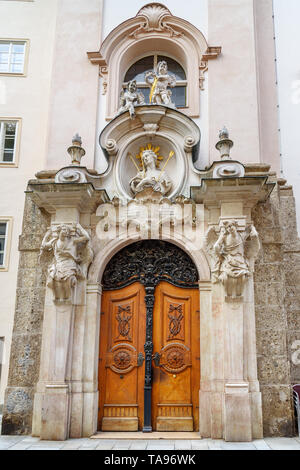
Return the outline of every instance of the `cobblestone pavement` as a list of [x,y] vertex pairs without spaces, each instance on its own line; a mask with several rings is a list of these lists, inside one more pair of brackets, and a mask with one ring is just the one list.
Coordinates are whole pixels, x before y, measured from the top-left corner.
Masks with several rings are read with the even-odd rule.
[[222,440],[205,439],[199,440],[130,440],[94,439],[85,438],[79,439],[70,439],[66,441],[42,441],[38,438],[27,436],[0,436],[0,450],[134,450],[172,450],[176,451],[185,450],[300,450],[300,438],[267,438],[260,440],[255,440],[249,443],[238,443],[226,442]]

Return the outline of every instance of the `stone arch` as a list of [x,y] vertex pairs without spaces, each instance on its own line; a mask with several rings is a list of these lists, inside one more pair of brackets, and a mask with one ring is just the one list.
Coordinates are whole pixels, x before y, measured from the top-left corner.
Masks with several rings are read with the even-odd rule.
[[[126,238],[121,236],[118,237],[108,242],[97,254],[90,268],[88,282],[90,284],[101,284],[102,276],[107,265],[114,255],[127,246],[131,244],[143,240],[138,234],[136,237]],[[198,278],[200,282],[210,282],[211,278],[210,269],[205,253],[202,249],[195,250],[192,243],[185,237],[174,234],[174,236],[169,238],[163,238],[163,241],[176,245],[189,256],[195,265],[198,272]]]
[[189,288],[198,287],[198,271],[190,256],[175,244],[161,240],[150,240],[141,240],[126,246],[121,250],[115,254],[107,264],[104,271],[102,279],[102,287],[106,290],[113,290],[127,286],[137,281],[145,285],[149,282],[155,286],[162,281],[166,281],[178,287],[187,287]]

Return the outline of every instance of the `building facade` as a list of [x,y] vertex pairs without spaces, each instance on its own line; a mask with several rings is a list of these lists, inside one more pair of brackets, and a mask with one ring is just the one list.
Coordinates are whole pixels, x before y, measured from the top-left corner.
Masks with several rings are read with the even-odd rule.
[[198,431],[202,437],[223,438],[229,441],[247,441],[264,436],[289,436],[296,432],[291,387],[300,381],[299,358],[299,244],[294,193],[284,176],[286,144],[280,139],[279,118],[285,122],[277,104],[283,100],[278,71],[274,27],[281,24],[276,14],[277,3],[270,0],[191,0],[188,7],[176,0],[148,4],[135,0],[121,7],[117,0],[55,0],[17,1],[2,0],[0,6],[7,20],[0,43],[1,153],[0,170],[3,176],[0,222],[1,260],[4,291],[0,338],[4,338],[1,393],[4,398],[2,434],[32,434],[47,439],[89,436],[98,431]]

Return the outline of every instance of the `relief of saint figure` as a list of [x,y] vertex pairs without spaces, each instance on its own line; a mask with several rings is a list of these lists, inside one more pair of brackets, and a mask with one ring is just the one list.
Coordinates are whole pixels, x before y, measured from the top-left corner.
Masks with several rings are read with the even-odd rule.
[[120,96],[120,107],[117,114],[121,114],[123,112],[128,111],[132,120],[135,116],[135,112],[134,107],[136,106],[145,104],[144,96],[141,92],[137,92],[137,88],[136,81],[134,80],[128,83],[126,91],[122,90]]
[[48,280],[47,285],[53,290],[55,301],[63,301],[70,300],[72,290],[76,285],[78,280],[86,279],[87,270],[93,256],[93,252],[90,246],[90,236],[79,224],[67,225],[63,224],[56,227],[51,227],[47,232],[42,242],[40,254],[40,261],[44,252],[52,252],[53,258],[52,262],[49,266],[48,271]]
[[242,298],[244,284],[246,280],[250,275],[252,270],[250,264],[250,260],[255,258],[260,248],[259,238],[254,225],[247,227],[244,233],[240,234],[238,230],[238,226],[236,221],[227,221],[221,226],[219,237],[216,234],[215,229],[211,227],[207,232],[205,241],[206,249],[210,256],[213,262],[212,269],[213,282],[222,282],[225,288],[228,298],[235,299]]
[[169,106],[175,108],[175,104],[171,101],[172,92],[167,87],[175,87],[176,83],[176,79],[174,75],[168,74],[168,69],[166,61],[160,61],[157,66],[156,72],[152,71],[146,72],[145,76],[145,80],[147,84],[151,87],[150,98],[150,103],[161,105]]
[[158,157],[154,151],[150,149],[146,149],[141,153],[141,158],[143,169],[137,173],[137,174],[130,182],[130,187],[134,194],[136,194],[142,191],[146,188],[150,187],[155,191],[160,192],[164,195],[168,193],[171,189],[172,183],[169,177],[165,171],[157,168],[157,161]]

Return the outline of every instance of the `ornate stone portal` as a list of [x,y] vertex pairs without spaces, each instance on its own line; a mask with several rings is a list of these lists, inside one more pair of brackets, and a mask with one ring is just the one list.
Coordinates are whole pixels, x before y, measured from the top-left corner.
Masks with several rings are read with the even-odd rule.
[[[266,200],[272,189],[267,171],[251,174],[252,170],[232,161],[245,176],[214,176],[214,172],[226,161],[216,161],[208,170],[194,170],[199,179],[198,185],[190,187],[190,199],[180,193],[187,183],[187,169],[196,157],[201,133],[193,122],[174,109],[156,105],[136,108],[135,127],[131,127],[130,115],[123,113],[104,129],[99,141],[107,153],[108,169],[104,175],[96,175],[78,164],[76,153],[84,154],[80,141],[73,148],[72,165],[59,171],[49,179],[39,178],[28,183],[28,196],[35,205],[51,215],[51,228],[46,231],[41,242],[41,263],[48,271],[45,303],[39,380],[36,386],[33,416],[33,434],[48,439],[89,436],[97,430],[98,384],[97,380],[101,299],[101,282],[114,288],[118,286],[118,276],[128,276],[120,260],[117,273],[111,271],[109,261],[114,254],[126,245],[147,239],[165,240],[183,248],[193,260],[198,271],[200,294],[201,370],[199,422],[201,436],[245,441],[262,436],[262,411],[256,363],[253,273],[254,261],[260,247],[257,233],[252,222],[251,211],[257,202]],[[172,342],[180,340],[184,312],[179,305],[172,305],[168,314],[168,335],[173,344],[161,352],[161,367],[168,373],[175,373],[190,364],[185,350]],[[170,273],[169,282],[182,278],[195,280],[194,273],[182,266],[172,254],[160,249],[157,244],[155,269],[163,266],[164,258]],[[141,279],[145,282],[147,314],[150,319],[154,300],[154,288],[160,278],[147,267],[145,250],[141,250]],[[143,358],[135,357],[130,349],[118,348],[112,352],[110,370],[126,371],[142,363]],[[116,318],[120,340],[132,337],[131,312],[119,309]],[[149,328],[145,349],[147,404],[151,403],[151,332]],[[94,187],[109,186],[113,180],[119,198],[109,199],[105,191]],[[76,169],[79,178],[66,183],[63,175]],[[147,407],[146,429],[151,430],[151,413]],[[134,259],[135,271],[139,263]],[[128,264],[129,255],[123,259]]]
[[[127,276],[128,254],[133,243],[150,239],[155,241],[155,253],[145,262],[146,247],[132,264],[147,283],[147,313],[149,321],[147,351],[146,385],[151,384],[151,313],[154,285],[160,280],[157,271],[164,261],[169,270],[168,282],[184,278],[188,282],[198,280],[200,293],[200,355],[201,381],[198,385],[200,400],[200,433],[202,437],[241,441],[262,437],[262,401],[260,387],[265,387],[264,406],[268,410],[268,402],[278,403],[287,410],[281,424],[281,414],[264,418],[271,429],[273,421],[291,430],[288,378],[283,388],[268,377],[272,359],[280,373],[272,375],[280,382],[283,376],[287,376],[288,362],[280,353],[285,337],[276,343],[278,362],[272,346],[268,351],[266,344],[270,337],[274,338],[274,330],[268,329],[269,337],[261,339],[276,314],[284,328],[283,299],[275,313],[266,304],[277,297],[277,285],[282,290],[293,285],[287,295],[290,308],[298,280],[289,273],[290,284],[284,280],[281,255],[292,261],[290,271],[296,264],[293,246],[297,240],[286,235],[292,225],[288,219],[291,189],[279,182],[271,205],[267,200],[278,179],[265,164],[244,165],[230,158],[231,141],[225,127],[220,133],[217,145],[221,159],[212,163],[211,167],[199,170],[193,165],[199,156],[200,130],[191,117],[200,117],[200,95],[209,59],[218,58],[221,47],[209,47],[202,33],[187,21],[174,17],[169,10],[155,3],[143,7],[138,14],[113,30],[103,43],[99,52],[89,54],[91,61],[98,64],[107,106],[105,117],[109,122],[100,135],[99,143],[107,160],[107,167],[103,173],[80,166],[84,152],[78,135],[67,150],[72,158],[72,164],[57,171],[42,171],[28,184],[22,236],[20,240],[20,264],[9,383],[3,417],[3,430],[7,433],[32,433],[45,439],[60,439],[90,436],[97,431],[99,335],[101,324],[101,291],[103,282],[115,289],[119,277]],[[173,108],[170,88],[175,83],[163,61],[147,77],[151,92],[151,104],[144,105],[134,82],[129,83],[119,102],[119,91],[128,67],[138,55],[147,56],[150,46],[158,41],[164,54],[177,58],[184,66],[188,78],[187,95],[188,107],[181,112]],[[167,373],[174,373],[191,364],[184,348],[173,344],[163,350],[160,358],[156,358]],[[135,357],[131,348],[118,347],[111,352],[110,370],[123,372],[143,363],[143,356]],[[180,340],[186,311],[174,302],[170,307],[166,330],[171,342]],[[116,337],[129,339],[133,332],[132,312],[119,308],[116,315]],[[175,256],[176,248],[169,252],[159,248],[160,239],[186,252],[195,264],[195,271],[188,270]],[[129,157],[149,143],[166,158],[157,169],[159,159],[148,149],[142,157],[140,167],[136,168]],[[259,250],[259,238],[254,226],[258,227],[265,251],[254,272],[254,262]],[[114,274],[109,262],[116,255],[119,260],[118,272]],[[256,350],[256,319],[262,332]],[[262,385],[258,383],[257,356],[260,362]],[[118,258],[125,246],[127,258]],[[254,295],[254,275],[258,294]],[[284,247],[283,233],[289,241]],[[41,248],[40,264],[36,261]],[[296,338],[291,349],[298,347]],[[150,265],[154,258],[157,266]]]

